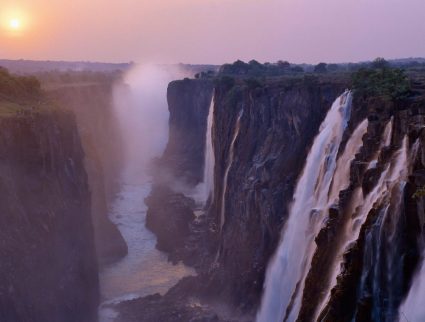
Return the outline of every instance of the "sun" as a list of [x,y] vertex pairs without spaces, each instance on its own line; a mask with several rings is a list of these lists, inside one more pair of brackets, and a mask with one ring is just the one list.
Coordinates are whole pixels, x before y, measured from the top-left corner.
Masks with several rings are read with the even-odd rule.
[[20,19],[14,18],[9,21],[9,28],[13,30],[17,30],[20,29],[21,25],[21,21],[19,20]]

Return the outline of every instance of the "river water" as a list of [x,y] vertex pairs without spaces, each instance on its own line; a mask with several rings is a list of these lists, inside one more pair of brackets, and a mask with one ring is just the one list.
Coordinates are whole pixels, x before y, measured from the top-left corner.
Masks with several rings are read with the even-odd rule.
[[151,189],[151,182],[143,183],[124,183],[112,204],[109,217],[117,226],[121,232],[128,246],[128,255],[119,261],[103,268],[100,273],[101,305],[99,310],[100,322],[106,322],[119,321],[118,314],[107,305],[135,298],[157,293],[164,294],[182,278],[186,276],[195,274],[194,270],[182,264],[174,265],[167,261],[167,256],[155,248],[156,236],[145,227],[147,207],[144,202]]

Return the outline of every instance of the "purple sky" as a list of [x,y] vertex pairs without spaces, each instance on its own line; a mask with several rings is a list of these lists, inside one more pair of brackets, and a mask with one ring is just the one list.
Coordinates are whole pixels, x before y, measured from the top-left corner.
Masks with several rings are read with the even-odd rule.
[[[117,62],[127,61],[171,63],[175,62],[196,63],[217,63],[230,62],[237,59],[267,61],[288,60],[292,62],[316,63],[320,61],[333,62],[360,61],[380,56],[392,58],[425,56],[425,0],[116,0],[0,0],[0,58],[13,58],[67,60],[91,60]],[[18,31],[8,31],[8,22],[16,17],[22,21],[22,28]]]

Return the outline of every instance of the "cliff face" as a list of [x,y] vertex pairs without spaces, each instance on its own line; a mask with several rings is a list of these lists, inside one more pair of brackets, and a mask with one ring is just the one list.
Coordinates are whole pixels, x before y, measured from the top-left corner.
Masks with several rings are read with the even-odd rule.
[[[197,217],[188,215],[192,206],[183,195],[177,198],[154,190],[152,196],[157,202],[149,202],[150,219],[156,222],[155,233],[167,235],[169,248],[163,250],[174,253],[174,258],[187,260],[188,254],[192,256],[191,264],[197,265],[199,276],[181,282],[163,297],[149,297],[121,305],[131,320],[153,321],[152,312],[160,309],[164,321],[173,321],[173,311],[198,317],[200,321],[252,321],[260,302],[267,267],[281,237],[281,231],[287,219],[297,180],[300,176],[313,141],[326,114],[334,101],[349,85],[348,79],[323,76],[317,78],[234,79],[223,78],[214,85],[213,141],[215,160],[213,199],[208,202],[204,213]],[[376,321],[397,321],[400,304],[410,288],[413,274],[418,268],[422,248],[424,212],[423,196],[414,194],[425,184],[424,169],[424,144],[425,104],[422,86],[407,99],[397,102],[379,97],[354,96],[349,123],[343,135],[337,158],[342,155],[358,125],[368,119],[366,133],[360,139],[362,146],[353,156],[349,169],[348,188],[339,192],[338,201],[331,205],[325,221],[318,224],[319,232],[314,238],[314,250],[302,290],[297,321]],[[182,177],[199,173],[199,164],[190,162],[191,152],[201,150],[194,146],[189,150],[181,150],[172,160],[186,170],[179,172]],[[186,114],[172,117],[169,124],[175,128],[170,134],[170,142],[175,132],[184,133],[188,124],[176,120],[189,118]],[[183,94],[170,101],[170,112],[182,114],[183,109],[173,109],[187,96]],[[189,309],[192,297],[201,299],[203,311]],[[180,225],[182,217],[187,224],[177,230],[180,234],[166,234],[169,230]],[[151,318],[135,313],[140,306]],[[193,81],[185,83],[196,91],[200,90]],[[225,310],[213,306],[217,303],[229,305]],[[183,81],[174,83],[173,87],[183,86]],[[172,245],[179,245],[180,252],[176,252]],[[222,314],[227,310],[233,311],[234,315]],[[170,188],[164,181],[161,189]],[[192,106],[190,113],[198,111]],[[201,146],[200,140],[192,143]],[[192,179],[193,185],[200,181]]]
[[[340,202],[334,206],[332,218],[322,229],[316,240],[317,248],[306,284],[301,312],[297,321],[310,321],[315,311],[321,321],[398,321],[400,304],[410,288],[413,274],[417,268],[422,246],[419,242],[424,234],[422,224],[424,216],[423,197],[414,195],[425,183],[424,171],[425,165],[423,157],[425,149],[423,126],[425,122],[425,101],[422,94],[403,102],[395,103],[372,98],[354,100],[354,107],[367,116],[369,123],[367,132],[363,139],[363,147],[351,164],[350,186],[340,194]],[[407,149],[407,159],[401,170],[409,175],[399,184],[393,187],[389,182],[386,190],[390,192],[390,196],[383,200],[378,199],[366,215],[365,221],[361,228],[358,236],[344,253],[336,285],[332,290],[329,301],[320,314],[317,309],[317,295],[327,283],[327,279],[335,251],[335,245],[339,245],[344,238],[342,234],[348,218],[358,216],[358,210],[354,207],[356,190],[361,189],[365,195],[373,192],[379,184],[380,177],[384,174],[389,163],[393,167],[403,148]],[[389,145],[382,148],[383,135],[390,124],[393,130],[388,138]],[[366,166],[378,155],[376,167]]]
[[169,139],[166,148],[160,161],[161,169],[168,168],[174,178],[190,185],[195,185],[203,180],[203,170],[205,143],[205,136],[207,125],[207,118],[213,94],[213,83],[209,80],[194,80],[186,79],[182,81],[175,81],[170,83],[167,92],[167,99],[170,113],[169,122]]
[[195,205],[193,200],[183,195],[182,191],[187,192],[203,180],[205,140],[207,128],[207,118],[213,94],[213,83],[209,80],[192,80],[187,79],[180,81],[174,81],[169,84],[167,95],[170,115],[169,124],[169,140],[163,155],[156,163],[156,170],[154,174],[154,184],[151,194],[145,201],[148,206],[147,217],[147,227],[156,233],[158,240],[156,248],[168,252],[172,261],[183,260],[189,264],[195,265],[199,260],[199,246],[200,240],[192,234],[195,217],[194,211]]
[[0,122],[0,255],[2,259],[0,265],[0,321],[25,321],[32,322],[59,321],[91,322],[96,321],[99,296],[98,291],[98,275],[90,208],[90,196],[83,161],[84,156],[74,117],[70,114],[52,109],[41,110],[37,108],[16,111],[12,114],[1,115]]
[[[214,121],[215,179],[215,191],[210,213],[215,219],[218,244],[218,256],[211,277],[210,287],[222,297],[227,299],[244,310],[256,310],[261,295],[266,266],[279,240],[282,227],[287,217],[288,206],[292,199],[295,184],[302,168],[310,146],[327,111],[346,86],[343,82],[321,82],[302,80],[295,82],[281,81],[259,83],[254,85],[244,83],[231,86],[217,86],[216,91],[216,99]],[[233,163],[229,163],[229,157],[232,141],[234,137],[233,152]],[[239,131],[235,136],[237,119],[240,114]],[[224,181],[226,167],[228,167],[227,185]]]
[[127,253],[127,246],[117,227],[108,219],[108,204],[115,194],[122,166],[122,143],[113,109],[112,84],[108,83],[97,83],[99,84],[58,86],[49,91],[50,96],[59,102],[60,106],[75,113],[85,155],[85,165],[88,176],[90,189],[92,198],[91,203],[95,233],[96,248],[100,264],[117,260]]

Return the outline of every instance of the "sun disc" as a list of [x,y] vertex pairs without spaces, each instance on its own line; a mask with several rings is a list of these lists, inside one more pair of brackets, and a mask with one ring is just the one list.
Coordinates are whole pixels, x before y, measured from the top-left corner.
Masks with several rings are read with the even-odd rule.
[[20,28],[21,24],[21,23],[19,19],[11,19],[9,23],[9,26],[10,28],[15,30]]

